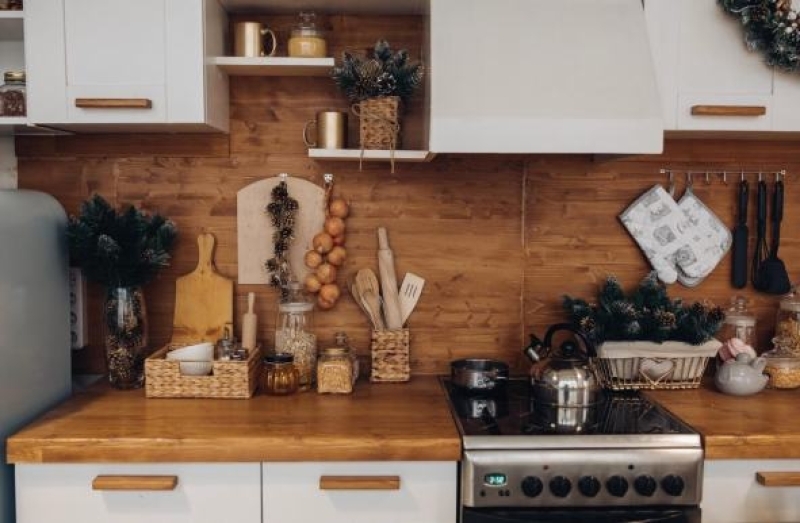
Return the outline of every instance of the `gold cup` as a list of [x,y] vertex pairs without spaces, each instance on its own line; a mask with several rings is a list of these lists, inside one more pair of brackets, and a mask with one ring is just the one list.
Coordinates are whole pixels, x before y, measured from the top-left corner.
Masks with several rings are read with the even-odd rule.
[[[277,48],[277,40],[274,32],[258,22],[237,22],[234,28],[234,55],[241,57],[254,57],[273,56]],[[269,44],[266,42],[269,38]]]
[[[316,114],[316,119],[308,121],[304,127],[303,134],[303,140],[308,147],[326,149],[342,149],[346,148],[347,140],[347,113],[340,111],[323,111]],[[308,136],[309,131],[316,126],[316,140],[312,141]]]

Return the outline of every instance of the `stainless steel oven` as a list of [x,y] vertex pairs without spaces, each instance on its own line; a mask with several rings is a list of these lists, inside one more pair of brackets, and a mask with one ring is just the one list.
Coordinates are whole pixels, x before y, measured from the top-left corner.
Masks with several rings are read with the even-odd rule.
[[512,380],[500,392],[475,394],[451,385],[448,379],[442,378],[462,437],[463,451],[459,475],[459,519],[461,523],[554,523],[558,522],[629,523],[700,523],[703,451],[699,434],[638,393],[603,394],[602,400],[588,412],[582,407],[580,412],[535,405],[526,379]]

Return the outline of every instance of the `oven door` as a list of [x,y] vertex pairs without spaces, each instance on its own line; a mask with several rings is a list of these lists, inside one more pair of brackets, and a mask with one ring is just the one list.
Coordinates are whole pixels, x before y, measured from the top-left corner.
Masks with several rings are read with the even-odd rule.
[[615,523],[701,523],[701,517],[699,507],[676,507],[628,507],[576,509],[508,509],[486,508],[481,509],[462,507],[461,523]]

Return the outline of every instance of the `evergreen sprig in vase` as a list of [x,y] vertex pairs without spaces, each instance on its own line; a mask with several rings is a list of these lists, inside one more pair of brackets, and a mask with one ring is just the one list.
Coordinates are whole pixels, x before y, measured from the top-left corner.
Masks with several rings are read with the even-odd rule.
[[131,206],[119,213],[98,194],[82,204],[79,216],[70,218],[68,237],[71,262],[81,268],[87,279],[103,286],[106,290],[103,308],[104,345],[109,380],[112,386],[123,389],[138,388],[144,384],[144,362],[148,347],[148,325],[143,286],[154,278],[160,270],[169,264],[170,252],[177,234],[174,223],[157,214],[149,215]]

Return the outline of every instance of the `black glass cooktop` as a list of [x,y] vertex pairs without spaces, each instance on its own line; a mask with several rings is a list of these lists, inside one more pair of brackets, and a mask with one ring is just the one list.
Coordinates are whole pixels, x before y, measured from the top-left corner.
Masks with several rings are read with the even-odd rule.
[[466,391],[453,385],[449,378],[442,378],[461,432],[463,436],[529,436],[554,434],[593,435],[641,435],[696,434],[693,430],[650,401],[637,391],[623,392],[602,392],[599,403],[589,407],[556,407],[536,404],[533,400],[529,381],[523,378],[509,380],[505,386],[496,391],[477,393]]

